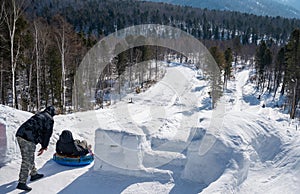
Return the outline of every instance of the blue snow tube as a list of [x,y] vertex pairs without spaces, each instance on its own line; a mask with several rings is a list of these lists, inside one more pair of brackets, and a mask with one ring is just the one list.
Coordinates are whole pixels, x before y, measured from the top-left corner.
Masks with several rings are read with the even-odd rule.
[[88,165],[94,161],[94,157],[93,154],[88,154],[84,156],[68,156],[62,155],[55,153],[53,156],[53,160],[59,164],[67,166],[83,166]]

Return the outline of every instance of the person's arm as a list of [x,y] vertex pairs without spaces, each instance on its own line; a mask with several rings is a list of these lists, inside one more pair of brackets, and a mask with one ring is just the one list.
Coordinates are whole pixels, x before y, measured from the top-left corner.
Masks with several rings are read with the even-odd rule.
[[54,122],[55,121],[51,120],[47,122],[49,123],[44,127],[46,128],[44,133],[43,135],[43,139],[41,145],[42,145],[42,149],[47,150],[47,148],[49,144],[49,142],[53,132],[53,126]]
[[75,148],[76,152],[75,150],[76,154],[76,155],[83,156],[89,153],[90,152],[86,149],[82,147],[75,142]]
[[[41,146],[42,144],[42,148],[38,151],[38,156],[42,155],[44,151],[47,151],[47,147],[48,147],[51,135],[52,135],[53,130],[52,127],[49,131],[48,129],[47,131],[44,135],[44,136]],[[53,124],[52,125],[53,127]]]
[[61,147],[60,149],[61,145],[60,141],[59,139],[56,143],[56,153],[60,153],[61,151]]
[[43,131],[41,135],[41,138],[42,140],[40,144],[41,144],[41,148],[38,152],[38,156],[42,155],[44,152],[45,151],[46,151],[49,144],[50,138],[53,132],[53,127],[54,121],[52,117],[48,119],[46,115],[46,121],[43,122],[45,122],[43,126],[40,130],[44,130]]

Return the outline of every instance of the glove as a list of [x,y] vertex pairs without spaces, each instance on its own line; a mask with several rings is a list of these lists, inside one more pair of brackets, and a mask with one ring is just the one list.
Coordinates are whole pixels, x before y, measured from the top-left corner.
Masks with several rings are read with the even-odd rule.
[[42,148],[38,151],[38,155],[36,156],[39,156],[43,154],[43,152],[47,150],[47,148]]

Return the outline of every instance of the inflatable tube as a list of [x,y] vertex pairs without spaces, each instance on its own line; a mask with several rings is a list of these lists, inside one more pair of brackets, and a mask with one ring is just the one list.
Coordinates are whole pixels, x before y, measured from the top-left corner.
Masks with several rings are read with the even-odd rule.
[[56,153],[53,156],[53,160],[59,164],[61,165],[70,166],[83,166],[88,165],[94,161],[94,157],[93,154],[88,154],[84,156],[70,157],[71,156],[60,155]]

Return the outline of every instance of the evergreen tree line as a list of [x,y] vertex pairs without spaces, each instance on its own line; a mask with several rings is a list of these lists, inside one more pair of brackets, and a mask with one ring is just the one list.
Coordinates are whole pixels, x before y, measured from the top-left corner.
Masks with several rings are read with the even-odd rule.
[[87,0],[83,1],[75,0],[56,0],[42,1],[32,0],[32,6],[28,11],[33,12],[38,15],[48,19],[57,14],[61,14],[66,18],[68,22],[74,25],[76,31],[89,36],[95,36],[95,38],[100,38],[118,30],[129,26],[143,24],[162,24],[172,26],[180,29],[189,33],[195,37],[204,40],[231,40],[237,38],[243,45],[252,44],[257,45],[260,39],[271,40],[277,44],[283,44],[287,41],[290,34],[296,27],[300,26],[300,20],[277,17],[259,16],[237,12],[219,11],[196,8],[185,6],[185,7],[162,3],[148,2],[133,0],[125,0],[121,1],[111,0]]
[[232,63],[234,60],[233,52],[231,48],[229,47],[223,52],[216,46],[214,46],[209,49],[209,50],[211,54],[214,58],[221,71],[223,71],[223,75],[224,79],[223,80],[225,90],[227,86],[227,81],[230,80],[232,71]]
[[[74,82],[74,78],[77,69],[86,53],[98,40],[91,36],[87,36],[81,32],[75,31],[75,27],[66,21],[66,19],[60,15],[54,15],[50,18],[45,18],[34,15],[29,15],[25,11],[29,5],[26,0],[6,0],[1,5],[0,16],[0,65],[1,69],[0,76],[0,103],[24,110],[33,112],[38,110],[51,104],[61,108],[61,111],[65,112],[67,107],[74,107],[74,102],[72,102],[72,95]],[[151,59],[162,60],[167,49],[158,47],[144,46],[140,46],[118,54],[110,63],[99,77],[99,82],[95,92],[91,96],[96,98],[98,90],[102,90],[113,86],[108,86],[108,78],[111,83],[118,79],[120,79],[126,68],[142,61],[146,61]],[[139,77],[139,84],[157,79],[158,66],[156,62],[155,67],[143,67],[138,69],[136,73]],[[147,77],[144,75],[151,75]]]
[[[250,49],[246,49],[248,52],[256,47],[256,50],[252,57],[254,56],[254,64],[255,72],[254,76],[249,79],[256,82],[259,101],[263,94],[273,95],[273,99],[276,106],[279,106],[284,105],[284,109],[288,111],[291,119],[298,118],[299,116],[300,86],[299,82],[300,78],[300,29],[295,29],[291,34],[289,39],[286,44],[281,47],[276,46],[272,41],[261,41],[258,46]],[[246,57],[240,54],[242,53],[236,51],[236,48],[242,48],[248,46],[235,45],[233,50],[229,47],[225,49],[217,43],[213,43],[209,50],[223,73],[224,79],[224,87],[226,89],[227,81],[230,80],[233,68],[232,67],[233,62],[237,62],[237,58],[247,61],[251,56]],[[284,103],[280,105],[278,101],[283,99],[281,98],[275,100],[275,96],[279,93],[280,97],[285,97]],[[232,46],[232,44],[226,44],[228,46]]]
[[286,103],[286,107],[288,110],[291,118],[299,117],[297,111],[299,107],[300,93],[300,86],[299,82],[300,76],[300,30],[296,28],[291,34],[288,42],[281,48],[277,49],[267,44],[264,40],[260,43],[257,49],[255,57],[256,81],[258,91],[262,94],[266,92],[273,95],[274,99],[276,95],[279,91],[281,96],[286,95],[287,98]]
[[[168,49],[163,47],[146,45],[131,48],[122,52],[117,51],[122,48],[122,45],[116,44],[114,52],[115,56],[109,64],[105,68],[99,77],[95,92],[96,100],[96,105],[103,107],[105,101],[110,104],[113,96],[121,96],[121,87],[126,92],[135,92],[139,93],[150,84],[150,85],[162,78],[163,74],[165,68],[158,61],[165,61],[167,55],[171,53],[180,57],[185,57],[174,51]],[[127,36],[128,41],[134,41],[134,36]],[[146,39],[142,35],[136,38],[139,39]],[[110,98],[108,99],[104,96],[109,94]]]
[[55,105],[64,109],[66,105],[70,104],[71,94],[70,90],[73,84],[73,77],[77,67],[88,48],[86,39],[75,32],[73,26],[67,22],[64,18],[58,15],[54,16],[48,21],[43,18],[34,16],[30,19],[24,11],[28,6],[28,1],[16,1],[6,0],[1,2],[0,19],[0,64],[1,68],[0,77],[0,84],[1,88],[0,95],[0,100],[1,104],[8,105],[20,109],[34,111],[51,104]]
[[[204,10],[188,7],[183,7],[159,3],[143,2],[130,0],[126,1],[96,0],[81,1],[77,0],[51,0],[47,1],[5,0],[1,6],[0,19],[0,64],[1,68],[0,81],[1,88],[0,95],[1,103],[26,110],[33,111],[50,104],[58,106],[65,110],[67,106],[72,106],[72,87],[76,70],[86,52],[98,41],[106,35],[119,29],[136,24],[153,23],[170,25],[184,30],[202,40],[209,49],[223,71],[225,85],[231,74],[231,63],[239,56],[246,60],[256,55],[257,83],[257,88],[263,92],[266,88],[276,93],[279,87],[281,93],[287,95],[292,106],[297,107],[299,97],[297,68],[293,70],[291,68],[296,66],[297,57],[296,46],[297,39],[293,39],[295,31],[288,40],[292,30],[300,24],[299,20],[258,16],[233,12]],[[153,46],[144,46],[130,49],[117,55],[106,68],[100,78],[96,91],[107,88],[107,80],[118,79],[129,67],[130,75],[127,79],[131,80],[132,73],[130,69],[134,64],[150,59],[163,60],[168,53],[172,52],[167,49]],[[158,66],[153,67],[141,68],[137,74],[140,84],[153,79],[157,79]],[[144,78],[144,74],[151,75],[150,78]],[[293,113],[295,118],[296,107]],[[285,45],[283,49],[279,47]]]

